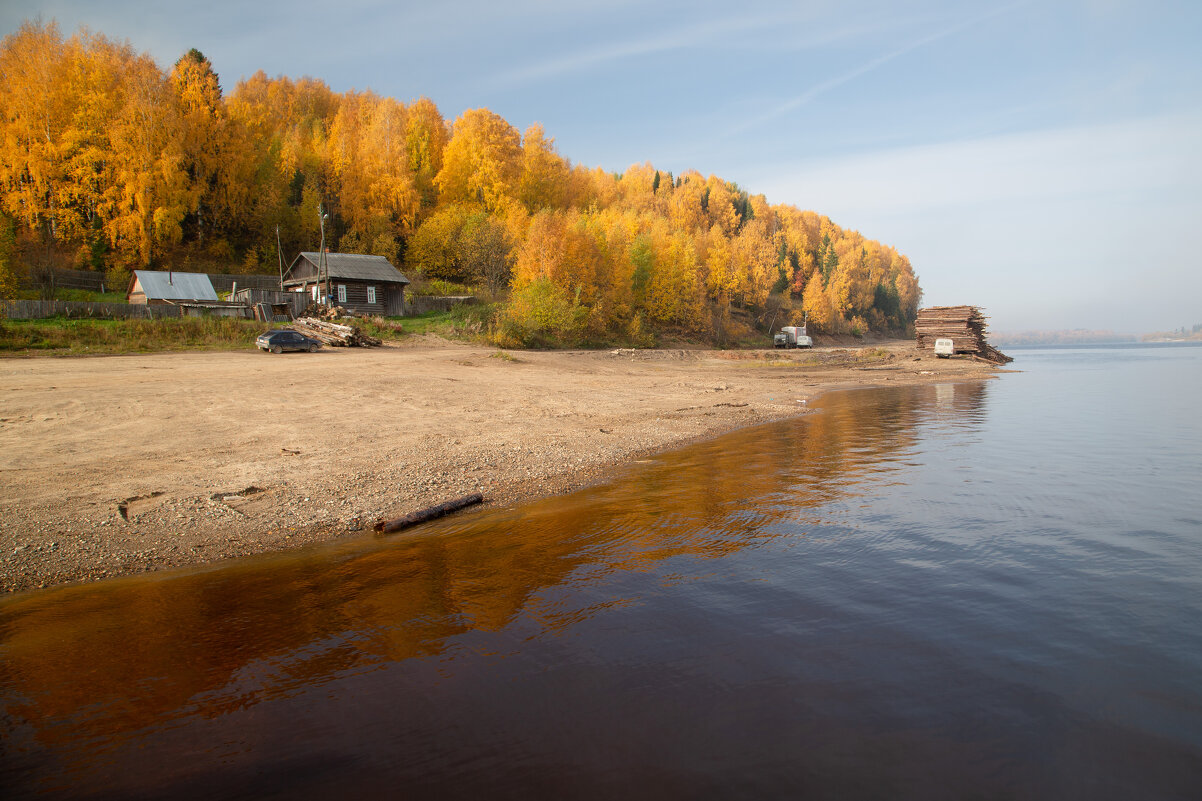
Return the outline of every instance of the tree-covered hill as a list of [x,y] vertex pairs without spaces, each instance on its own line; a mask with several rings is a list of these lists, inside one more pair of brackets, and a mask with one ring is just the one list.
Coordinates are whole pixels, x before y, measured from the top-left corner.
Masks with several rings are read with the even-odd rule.
[[489,109],[467,110],[451,123],[428,98],[407,103],[366,92],[335,93],[319,80],[254,75],[225,94],[206,57],[192,49],[166,72],[147,56],[98,34],[81,32],[65,40],[54,23],[27,23],[0,45],[0,290],[13,286],[12,274],[47,263],[107,272],[114,285],[136,267],[271,273],[298,251],[317,248],[320,210],[328,214],[324,236],[333,250],[381,254],[414,274],[484,287],[499,301],[493,336],[506,343],[648,341],[667,331],[723,342],[742,331],[807,320],[817,332],[905,331],[914,318],[921,292],[907,257],[813,212],[770,202],[724,179],[690,170],[678,176],[643,163],[618,174],[569,162],[537,124],[522,133]]

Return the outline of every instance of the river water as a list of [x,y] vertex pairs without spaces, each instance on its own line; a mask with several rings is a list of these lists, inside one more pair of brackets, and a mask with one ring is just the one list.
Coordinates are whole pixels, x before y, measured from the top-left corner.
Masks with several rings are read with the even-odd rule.
[[852,798],[1197,799],[1202,793],[1202,347],[1132,347],[1017,351],[1016,372],[995,381],[831,393],[806,418],[746,430],[625,468],[610,483],[534,504],[447,519],[389,539],[363,539],[200,570],[30,593],[0,604],[0,784],[6,797],[105,798]]

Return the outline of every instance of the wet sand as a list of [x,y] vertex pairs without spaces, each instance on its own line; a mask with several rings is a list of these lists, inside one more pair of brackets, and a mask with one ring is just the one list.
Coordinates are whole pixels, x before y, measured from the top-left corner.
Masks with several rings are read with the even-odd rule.
[[911,341],[799,351],[650,350],[509,352],[415,336],[401,345],[272,356],[255,351],[76,358],[10,358],[0,360],[0,589],[9,592],[217,561],[352,536],[370,536],[372,524],[476,491],[493,507],[571,490],[609,476],[613,467],[648,454],[761,422],[799,416],[818,393],[831,388],[984,379],[998,369],[968,357],[942,360],[916,350]]

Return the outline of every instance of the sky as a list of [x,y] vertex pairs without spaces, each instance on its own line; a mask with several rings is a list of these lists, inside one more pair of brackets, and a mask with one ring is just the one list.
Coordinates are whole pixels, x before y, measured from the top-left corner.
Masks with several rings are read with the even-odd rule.
[[143,0],[6,0],[0,8],[0,36],[16,31],[25,19],[56,20],[65,36],[82,26],[151,54],[164,69],[193,46],[209,57],[226,93],[253,73],[320,78],[336,91],[369,90],[404,101],[429,96],[449,121],[469,108],[488,107],[522,131],[537,121],[571,162],[616,171],[648,161],[661,171],[715,174],[769,200],[818,212],[908,255],[924,290],[922,304],[983,306],[994,332],[1083,329],[1138,333],[1202,324],[1202,3],[1197,0],[981,0],[808,0],[756,2],[621,0],[440,0],[424,3],[348,0],[341,3]]

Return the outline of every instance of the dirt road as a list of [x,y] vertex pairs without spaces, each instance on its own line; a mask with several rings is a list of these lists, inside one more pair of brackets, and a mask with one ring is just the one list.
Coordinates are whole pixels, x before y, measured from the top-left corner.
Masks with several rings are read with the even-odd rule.
[[380,517],[394,517],[468,492],[481,491],[492,505],[563,491],[603,478],[608,468],[641,454],[762,421],[802,414],[813,395],[829,387],[983,378],[996,371],[982,362],[921,357],[910,342],[854,349],[821,348],[814,351],[657,351],[510,352],[415,337],[405,345],[370,349],[326,349],[316,354],[266,355],[259,351],[0,360],[0,589],[11,591],[217,560],[364,532]]

